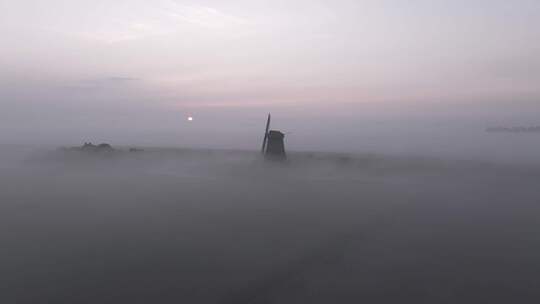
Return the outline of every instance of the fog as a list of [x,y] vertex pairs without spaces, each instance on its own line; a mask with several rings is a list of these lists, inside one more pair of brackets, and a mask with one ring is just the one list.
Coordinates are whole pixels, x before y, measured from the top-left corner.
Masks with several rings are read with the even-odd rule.
[[531,165],[368,154],[289,152],[287,162],[265,162],[258,153],[251,151],[148,148],[138,152],[127,152],[127,147],[117,147],[115,151],[99,153],[26,147],[2,146],[0,162],[0,206],[2,250],[0,254],[1,303],[352,303],[439,302],[462,303],[535,303],[540,297],[537,285],[540,268],[540,247],[538,232],[540,166]]
[[[540,0],[272,0],[113,0],[0,0],[0,303],[402,303],[540,303],[539,179],[540,175],[540,46]],[[267,112],[272,114],[271,129],[284,132],[287,157],[285,162],[269,161],[259,154]],[[69,149],[88,142],[112,144],[113,149]]]

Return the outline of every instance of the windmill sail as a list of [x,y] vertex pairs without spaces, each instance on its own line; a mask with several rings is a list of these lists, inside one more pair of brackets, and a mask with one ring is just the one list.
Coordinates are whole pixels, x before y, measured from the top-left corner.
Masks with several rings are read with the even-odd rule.
[[266,147],[266,146],[268,139],[268,135],[270,124],[271,119],[271,115],[269,114],[268,113],[267,124],[266,122],[266,127],[263,140],[262,149],[261,151],[264,155]]

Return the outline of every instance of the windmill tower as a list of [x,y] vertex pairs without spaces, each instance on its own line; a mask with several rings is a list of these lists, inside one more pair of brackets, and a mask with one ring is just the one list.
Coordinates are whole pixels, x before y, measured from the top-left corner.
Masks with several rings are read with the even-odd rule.
[[286,159],[286,155],[284,145],[284,133],[276,130],[269,130],[270,126],[271,119],[271,115],[269,113],[268,115],[265,132],[261,151],[265,158],[269,159],[278,160],[282,160]]

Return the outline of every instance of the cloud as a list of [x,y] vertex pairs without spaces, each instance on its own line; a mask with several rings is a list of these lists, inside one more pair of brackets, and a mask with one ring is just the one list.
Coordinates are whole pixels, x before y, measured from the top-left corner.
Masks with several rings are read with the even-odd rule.
[[191,24],[213,29],[220,28],[224,28],[232,26],[239,26],[247,24],[246,20],[232,15],[226,14],[212,7],[193,5],[183,5],[173,4],[168,14],[170,16]]
[[109,2],[87,7],[65,8],[65,13],[51,13],[48,18],[42,19],[41,27],[49,31],[71,36],[76,36],[84,39],[96,41],[108,44],[142,39],[150,37],[172,35],[179,32],[186,32],[202,30],[226,30],[246,25],[247,21],[239,17],[225,13],[214,7],[198,5],[186,5],[167,0],[149,1],[134,1],[129,3],[121,2]]
[[115,76],[110,76],[112,77],[95,78],[87,79],[80,81],[81,83],[96,84],[123,84],[129,82],[139,81],[142,79],[138,78],[131,77]]

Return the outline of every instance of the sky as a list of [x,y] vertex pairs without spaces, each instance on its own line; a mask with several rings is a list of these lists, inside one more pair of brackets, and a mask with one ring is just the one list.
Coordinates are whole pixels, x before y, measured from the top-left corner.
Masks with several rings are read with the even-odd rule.
[[[533,0],[504,1],[500,0],[359,0],[261,1],[257,0],[219,1],[133,0],[129,1],[77,0],[0,0],[0,143],[77,144],[86,141],[104,141],[120,144],[231,148],[253,148],[259,146],[267,112],[274,114],[273,127],[285,131],[289,146],[298,149],[358,151],[366,147],[407,151],[414,147],[405,137],[439,138],[468,130],[472,132],[493,125],[519,125],[540,124],[540,2]],[[421,130],[437,130],[428,136]]]

